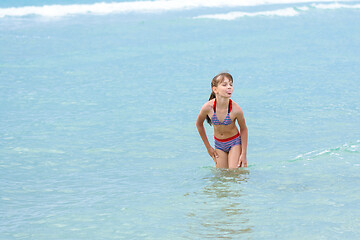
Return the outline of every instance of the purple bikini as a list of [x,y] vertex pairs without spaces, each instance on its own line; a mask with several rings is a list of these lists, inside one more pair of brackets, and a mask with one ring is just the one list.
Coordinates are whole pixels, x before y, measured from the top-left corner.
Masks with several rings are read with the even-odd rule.
[[[228,153],[231,149],[232,147],[237,145],[241,145],[241,138],[239,132],[234,136],[226,139],[219,139],[214,136],[215,142],[215,148]],[[212,124],[215,125],[229,125],[233,122],[232,121],[230,117],[230,113],[232,109],[232,101],[230,98],[229,103],[228,112],[223,122],[220,122],[216,114],[216,99],[215,99],[213,107],[214,113],[211,119]]]

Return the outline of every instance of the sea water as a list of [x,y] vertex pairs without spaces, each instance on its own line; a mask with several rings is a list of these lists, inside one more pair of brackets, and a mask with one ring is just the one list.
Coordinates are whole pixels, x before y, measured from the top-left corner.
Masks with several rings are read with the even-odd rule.
[[[352,1],[186,1],[100,2],[94,1],[19,1],[1,1],[0,11],[0,239],[341,239],[358,239],[360,235],[360,87],[360,2]],[[229,71],[234,76],[234,92],[232,97],[243,109],[249,131],[248,154],[248,168],[236,170],[216,169],[197,132],[195,123],[199,110],[209,97],[211,78],[221,71]],[[212,144],[213,130],[206,125],[208,137]]]

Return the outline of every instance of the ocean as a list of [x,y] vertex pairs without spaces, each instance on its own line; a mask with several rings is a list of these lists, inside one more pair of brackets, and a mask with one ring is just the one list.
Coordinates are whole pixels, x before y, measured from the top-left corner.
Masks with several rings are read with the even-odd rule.
[[[360,86],[360,1],[309,1],[305,0],[237,1],[233,0],[153,1],[39,0],[0,2],[0,239],[272,239],[360,239]],[[204,146],[196,129],[195,122],[201,107],[208,99],[211,91],[210,82],[215,75],[225,70],[234,76],[234,91],[232,99],[242,107],[249,132],[248,153],[248,168],[235,170],[216,169]],[[213,129],[206,125],[207,135],[213,145]]]

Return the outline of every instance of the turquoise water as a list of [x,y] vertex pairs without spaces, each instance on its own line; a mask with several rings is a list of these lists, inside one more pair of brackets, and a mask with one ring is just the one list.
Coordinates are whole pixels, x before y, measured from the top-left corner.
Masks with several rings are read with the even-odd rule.
[[[345,2],[343,6],[327,8],[310,3],[246,6],[186,7],[179,9],[150,11],[109,12],[100,15],[91,13],[50,16],[36,14],[0,17],[0,239],[356,239],[360,237],[360,174],[360,97],[359,93],[360,35],[360,2]],[[242,106],[249,130],[248,168],[231,171],[216,169],[196,130],[195,121],[201,107],[209,97],[211,78],[221,71],[229,71],[234,77],[234,100]],[[248,14],[231,20],[219,19],[219,15],[236,11]],[[286,9],[287,16],[276,13],[280,9]],[[207,126],[208,137],[212,140],[212,129]],[[20,6],[19,2],[0,7]],[[31,5],[38,6],[39,0]]]

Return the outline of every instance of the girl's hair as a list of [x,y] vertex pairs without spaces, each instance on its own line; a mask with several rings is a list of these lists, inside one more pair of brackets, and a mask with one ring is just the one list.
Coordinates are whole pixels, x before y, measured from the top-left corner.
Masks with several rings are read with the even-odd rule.
[[[211,82],[211,90],[213,87],[217,87],[220,83],[224,81],[225,78],[229,79],[232,83],[233,82],[233,78],[231,74],[224,72],[222,73],[220,73],[213,78]],[[217,97],[214,92],[215,91],[212,91],[209,98],[209,101]],[[206,115],[206,120],[210,126],[212,125],[211,120],[208,115],[207,117]]]

